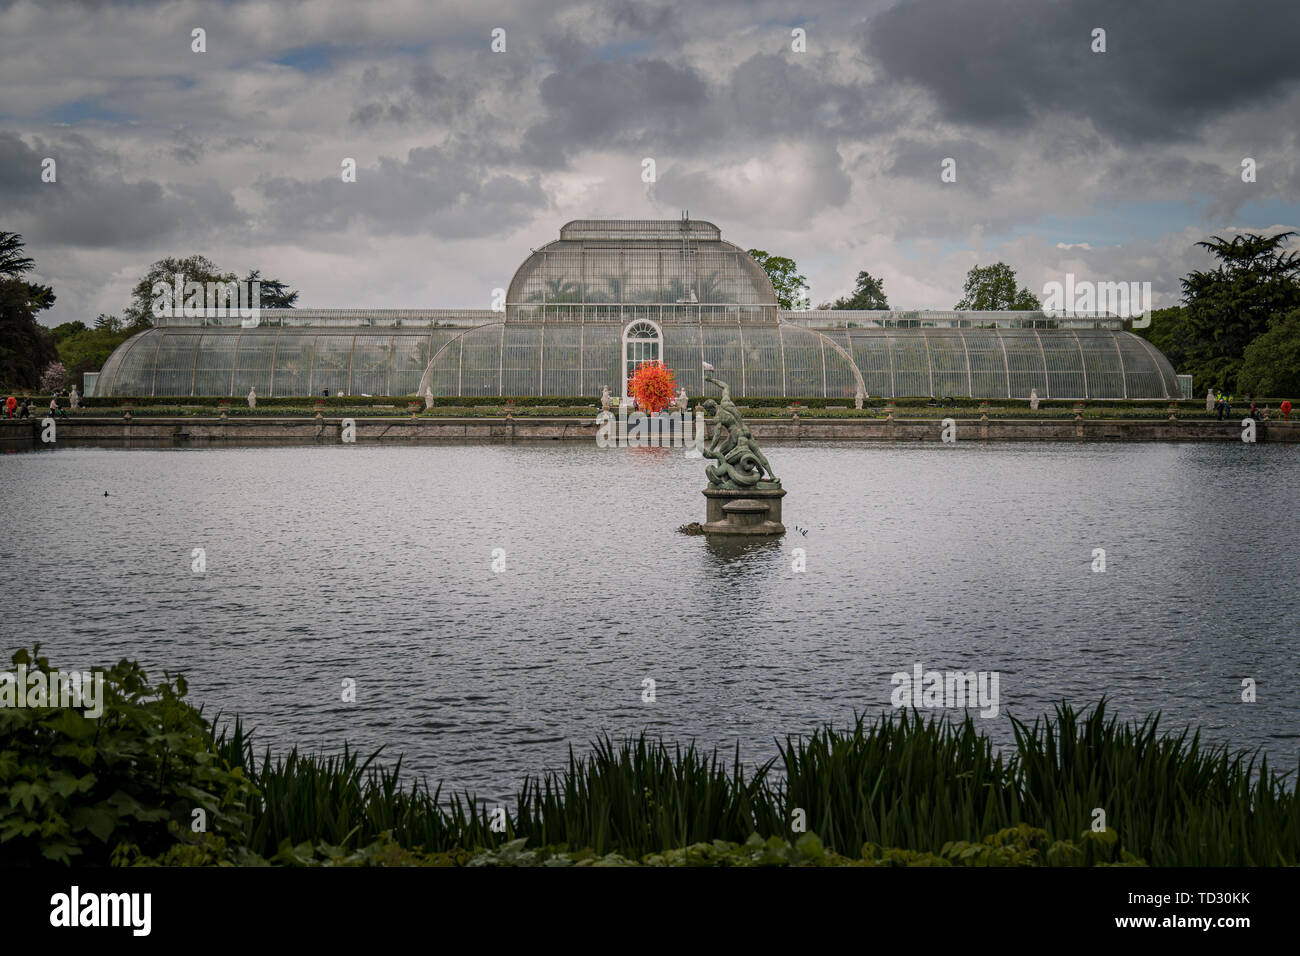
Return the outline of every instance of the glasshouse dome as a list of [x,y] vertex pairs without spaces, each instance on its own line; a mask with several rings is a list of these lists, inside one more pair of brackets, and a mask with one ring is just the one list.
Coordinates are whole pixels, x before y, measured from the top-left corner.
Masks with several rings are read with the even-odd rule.
[[265,310],[252,322],[233,316],[168,317],[122,344],[103,365],[95,394],[113,396],[242,396],[252,389],[264,397],[334,394],[469,396],[596,396],[607,385],[614,394],[625,392],[628,375],[642,361],[663,360],[692,396],[702,391],[702,363],[710,363],[738,396],[808,398],[935,396],[1026,399],[1034,388],[1043,399],[1165,399],[1182,397],[1173,367],[1149,342],[1123,330],[1123,320],[1109,316],[1056,319],[1032,312],[781,311],[767,274],[743,249],[722,239],[718,227],[705,221],[580,220],[562,226],[559,238],[530,253],[507,288],[503,310]]

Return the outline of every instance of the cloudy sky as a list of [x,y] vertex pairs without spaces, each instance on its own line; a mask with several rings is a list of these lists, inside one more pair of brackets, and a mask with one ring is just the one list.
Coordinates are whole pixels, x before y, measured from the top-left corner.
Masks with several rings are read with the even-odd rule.
[[[1292,0],[921,0],[788,3],[718,0],[702,3],[563,2],[363,3],[352,1],[0,3],[0,229],[21,232],[59,303],[42,319],[50,324],[120,312],[148,263],[167,255],[205,254],[227,270],[259,269],[301,290],[300,307],[487,307],[525,255],[573,218],[677,218],[683,209],[720,225],[725,239],[796,258],[818,303],[849,291],[860,268],[881,277],[896,308],[952,308],[971,265],[1005,259],[1034,292],[1068,272],[1097,281],[1152,281],[1156,307],[1175,302],[1181,275],[1210,261],[1193,243],[1212,234],[1300,227],[1300,4]],[[56,160],[57,182],[41,182],[44,158]],[[342,182],[343,159],[356,160],[357,182]],[[657,182],[641,181],[644,158],[655,159]],[[956,182],[941,182],[943,159],[955,159]],[[1242,159],[1255,160],[1256,182],[1242,182]],[[194,28],[206,30],[206,53],[192,51]],[[496,28],[505,31],[505,53],[490,49]],[[1105,53],[1093,52],[1095,29],[1105,29]]]

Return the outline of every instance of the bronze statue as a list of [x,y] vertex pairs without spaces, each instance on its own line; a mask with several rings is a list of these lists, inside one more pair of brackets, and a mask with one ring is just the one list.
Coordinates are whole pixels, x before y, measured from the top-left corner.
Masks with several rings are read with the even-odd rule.
[[740,489],[763,488],[780,488],[780,481],[773,474],[769,463],[761,451],[731,397],[728,383],[706,374],[704,380],[718,386],[722,392],[720,400],[707,399],[703,405],[710,416],[709,424],[713,426],[713,440],[702,454],[717,463],[706,468],[711,487]]

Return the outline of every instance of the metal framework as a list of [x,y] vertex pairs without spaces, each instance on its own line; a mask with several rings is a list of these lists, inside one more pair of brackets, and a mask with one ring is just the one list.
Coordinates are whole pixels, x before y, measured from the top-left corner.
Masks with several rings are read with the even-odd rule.
[[504,310],[263,310],[256,328],[242,328],[239,316],[174,318],[123,343],[107,361],[96,384],[98,395],[245,395],[251,387],[264,397],[333,393],[407,395],[597,396],[605,386],[622,395],[628,369],[651,355],[665,362],[692,396],[703,392],[702,363],[709,362],[738,396],[853,397],[959,396],[1025,399],[1034,388],[1043,399],[1180,398],[1181,389],[1170,363],[1148,342],[1125,331],[1114,316],[1051,318],[1036,312],[779,311],[770,281],[755,261],[706,221],[675,221],[580,220],[564,225],[558,239],[534,251],[517,270],[507,290]]

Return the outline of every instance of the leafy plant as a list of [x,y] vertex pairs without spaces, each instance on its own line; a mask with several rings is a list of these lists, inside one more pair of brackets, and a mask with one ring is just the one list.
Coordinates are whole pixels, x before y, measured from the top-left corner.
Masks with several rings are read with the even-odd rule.
[[[103,672],[102,714],[95,719],[72,707],[0,707],[0,837],[0,857],[8,864],[29,864],[45,861],[106,864],[118,844],[132,844],[146,853],[161,852],[173,844],[168,821],[190,830],[195,810],[203,810],[208,833],[238,835],[247,824],[256,791],[240,769],[228,766],[213,753],[211,729],[198,710],[182,700],[188,688],[181,676],[150,685],[138,664],[125,660]],[[48,675],[53,671],[37,645],[30,652],[23,648],[12,655],[13,666]]]

